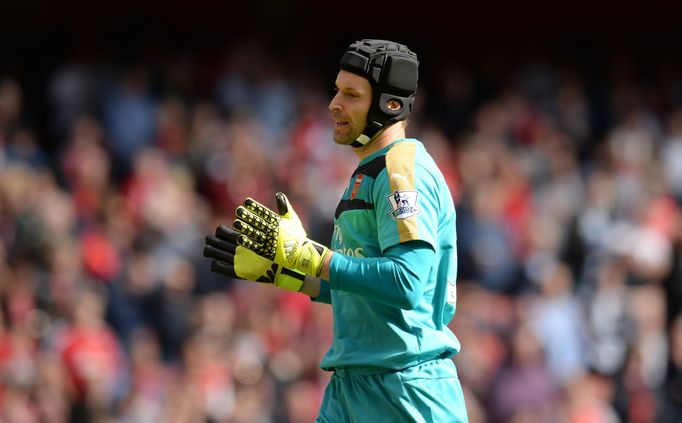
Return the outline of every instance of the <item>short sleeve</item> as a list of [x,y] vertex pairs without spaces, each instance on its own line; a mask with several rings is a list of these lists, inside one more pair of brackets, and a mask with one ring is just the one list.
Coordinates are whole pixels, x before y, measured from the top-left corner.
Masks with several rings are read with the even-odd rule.
[[377,222],[377,229],[380,247],[382,251],[394,245],[414,240],[423,240],[435,248],[438,225],[438,192],[434,177],[426,168],[418,163],[418,156],[417,145],[413,143],[400,143],[386,153],[386,171],[379,175],[374,185],[373,200],[375,205]]

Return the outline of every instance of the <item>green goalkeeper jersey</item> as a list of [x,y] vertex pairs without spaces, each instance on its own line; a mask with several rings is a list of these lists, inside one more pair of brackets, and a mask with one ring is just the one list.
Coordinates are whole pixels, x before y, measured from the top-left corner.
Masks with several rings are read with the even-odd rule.
[[[441,172],[420,141],[404,138],[363,159],[354,173],[336,211],[332,247],[336,254],[331,259],[329,284],[324,286],[325,292],[318,300],[330,302],[334,310],[334,340],[321,365],[325,369],[357,367],[393,369],[402,369],[439,357],[450,357],[459,351],[459,342],[447,326],[454,316],[456,295],[455,284],[457,269],[455,211],[452,198]],[[398,281],[395,275],[398,264],[404,271]]]

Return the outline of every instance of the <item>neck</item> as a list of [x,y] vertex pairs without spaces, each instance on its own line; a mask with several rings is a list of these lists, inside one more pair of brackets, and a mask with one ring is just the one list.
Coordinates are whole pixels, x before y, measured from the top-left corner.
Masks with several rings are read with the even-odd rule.
[[385,147],[397,140],[405,138],[405,130],[403,122],[398,122],[378,132],[372,140],[364,146],[359,148],[354,149],[360,161]]

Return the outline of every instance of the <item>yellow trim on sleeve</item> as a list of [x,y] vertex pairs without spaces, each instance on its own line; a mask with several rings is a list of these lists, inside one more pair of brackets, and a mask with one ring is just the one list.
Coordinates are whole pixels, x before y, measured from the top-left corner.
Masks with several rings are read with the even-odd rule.
[[[415,180],[415,170],[416,144],[409,142],[402,142],[391,148],[386,155],[386,165],[387,175],[391,192],[400,191],[416,191]],[[401,243],[407,241],[420,239],[419,235],[417,215],[402,219],[396,220],[399,237]]]

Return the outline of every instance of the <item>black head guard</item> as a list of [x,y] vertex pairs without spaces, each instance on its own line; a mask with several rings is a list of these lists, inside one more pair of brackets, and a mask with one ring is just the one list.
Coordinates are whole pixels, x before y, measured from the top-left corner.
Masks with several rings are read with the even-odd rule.
[[[364,131],[353,143],[353,147],[359,147],[368,143],[380,130],[396,122],[406,119],[412,110],[418,83],[418,64],[417,56],[405,46],[391,41],[364,39],[351,44],[341,58],[340,69],[362,76],[370,82],[373,90],[373,97],[367,118],[368,124]],[[397,102],[401,107],[392,109],[388,107],[390,100]]]

